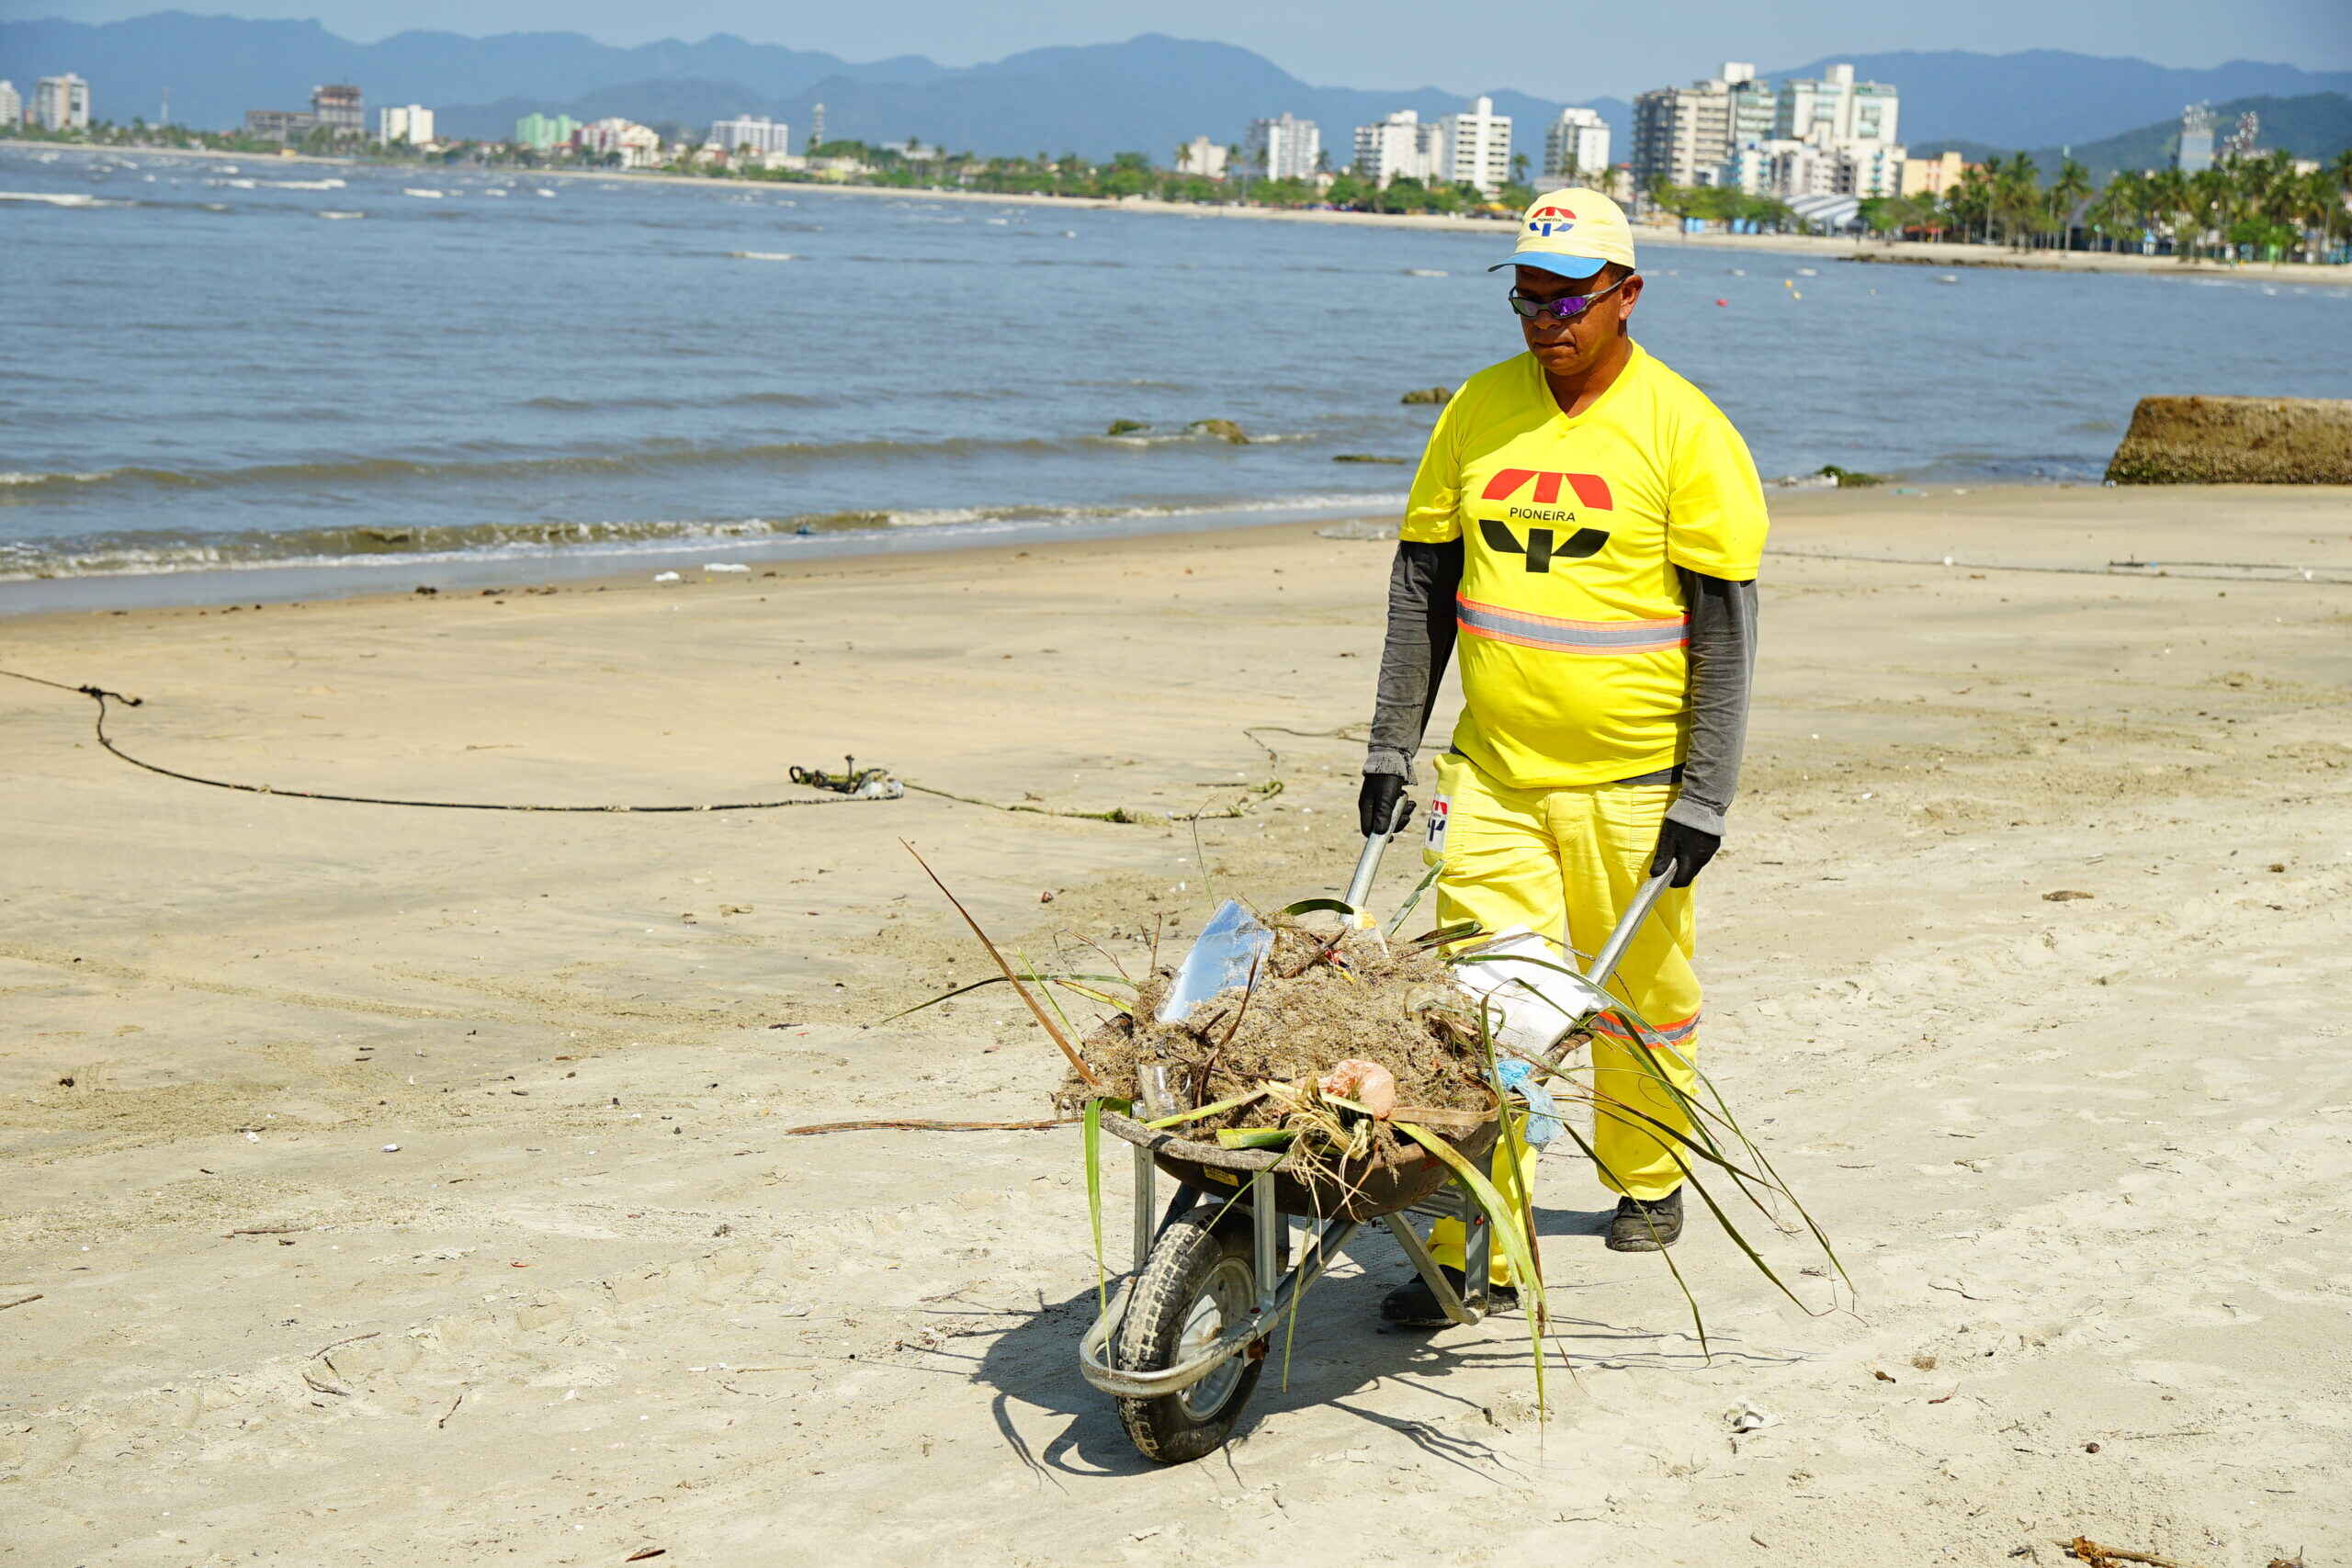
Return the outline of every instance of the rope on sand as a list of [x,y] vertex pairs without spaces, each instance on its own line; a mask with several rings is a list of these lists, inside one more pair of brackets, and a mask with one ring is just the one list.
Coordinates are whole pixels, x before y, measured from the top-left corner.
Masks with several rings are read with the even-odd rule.
[[[92,684],[71,684],[1,668],[1,676],[89,698],[95,704],[94,732],[97,744],[117,759],[143,771],[177,781],[236,792],[337,803],[422,808],[569,814],[678,814],[760,810],[858,804],[880,798],[833,794],[759,801],[678,805],[556,805],[501,802],[475,802],[366,796],[211,778],[183,772],[143,760],[126,751],[107,733],[110,702],[128,707],[144,706],[144,699]],[[904,780],[907,790],[1001,812],[1137,825],[1240,818],[1283,791],[1284,783],[1270,777],[1222,808],[1164,815],[1116,807],[1098,812],[1019,803],[1001,804]]]
[[182,772],[142,760],[122,750],[106,731],[110,701],[130,707],[144,706],[143,699],[92,684],[72,685],[3,669],[0,675],[85,696],[95,703],[94,732],[98,744],[116,758],[143,771],[178,781],[232,791],[332,802],[426,808],[554,813],[618,813],[669,814],[769,809],[855,804],[855,797],[832,795],[748,802],[682,805],[549,805],[494,802],[469,802],[363,796],[216,779]]

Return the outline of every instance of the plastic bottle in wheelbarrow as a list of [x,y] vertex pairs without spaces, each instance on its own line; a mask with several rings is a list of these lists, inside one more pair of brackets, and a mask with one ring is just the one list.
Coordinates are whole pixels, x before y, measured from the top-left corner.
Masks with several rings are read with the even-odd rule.
[[1174,983],[1157,1015],[1160,1022],[1172,1023],[1182,1021],[1196,1006],[1224,990],[1248,987],[1256,965],[1271,948],[1273,934],[1236,901],[1228,900],[1216,911],[1186,954]]

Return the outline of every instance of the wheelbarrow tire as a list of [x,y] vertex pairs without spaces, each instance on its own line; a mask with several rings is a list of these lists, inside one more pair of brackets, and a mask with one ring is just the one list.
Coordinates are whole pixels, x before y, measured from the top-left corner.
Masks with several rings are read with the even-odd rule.
[[[1216,1205],[1197,1205],[1164,1227],[1133,1288],[1128,1306],[1112,1348],[1120,1370],[1148,1372],[1168,1369],[1224,1332],[1255,1302],[1257,1292],[1247,1213],[1230,1212],[1217,1224]],[[1139,1452],[1160,1463],[1185,1463],[1211,1454],[1225,1443],[1261,1376],[1263,1359],[1246,1352],[1227,1361],[1190,1389],[1153,1398],[1121,1398],[1116,1401],[1123,1424]]]

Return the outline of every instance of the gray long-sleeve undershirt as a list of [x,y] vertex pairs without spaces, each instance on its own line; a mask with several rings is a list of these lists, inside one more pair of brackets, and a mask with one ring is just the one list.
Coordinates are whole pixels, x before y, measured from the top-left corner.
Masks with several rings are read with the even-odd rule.
[[[1720,835],[1736,788],[1746,729],[1757,637],[1757,586],[1679,571],[1689,607],[1689,728],[1679,791],[1667,816],[1689,827]],[[1464,546],[1457,541],[1443,544],[1399,543],[1388,590],[1388,618],[1364,773],[1413,778],[1412,761],[1436,704],[1457,635],[1454,603],[1463,569]],[[1668,782],[1670,772],[1622,782]]]

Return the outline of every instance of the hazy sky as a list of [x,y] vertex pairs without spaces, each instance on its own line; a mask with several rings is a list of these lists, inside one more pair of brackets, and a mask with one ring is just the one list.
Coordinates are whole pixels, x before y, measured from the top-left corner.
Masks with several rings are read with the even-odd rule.
[[[1459,90],[1501,85],[1561,98],[1631,91],[1705,73],[1723,59],[1749,60],[1769,70],[1831,54],[1904,49],[1965,49],[1996,53],[2040,47],[2143,58],[2171,66],[2208,66],[2235,58],[2278,62],[2320,70],[2352,70],[2352,0],[1687,0],[1542,8],[1499,0],[1351,0],[1346,4],[1269,6],[1262,0],[1193,0],[1181,7],[1124,0],[1033,0],[1012,14],[949,0],[899,0],[888,6],[779,6],[751,0],[693,0],[656,6],[623,0],[243,0],[231,15],[316,18],[341,35],[369,39],[416,28],[479,34],[527,30],[577,30],[615,44],[724,32],[863,61],[911,52],[959,66],[1044,45],[1107,42],[1150,31],[1243,44],[1312,84],[1368,87],[1441,86]],[[164,8],[154,0],[0,0],[0,14],[110,20]],[[188,9],[210,11],[202,0],[177,0]]]

